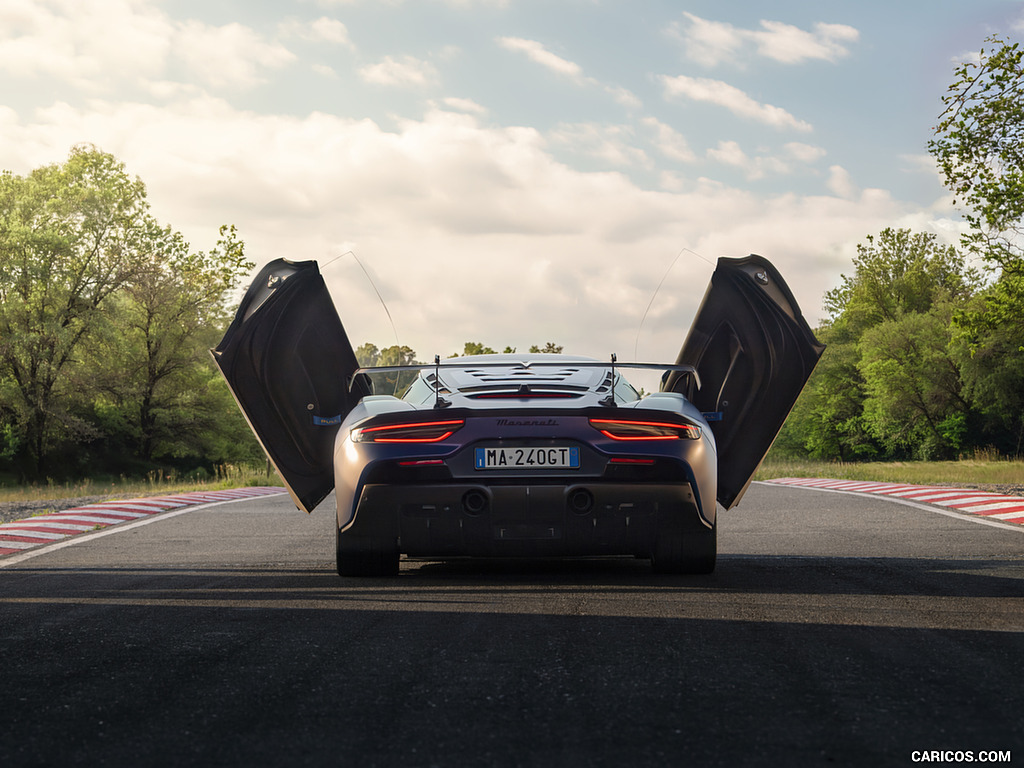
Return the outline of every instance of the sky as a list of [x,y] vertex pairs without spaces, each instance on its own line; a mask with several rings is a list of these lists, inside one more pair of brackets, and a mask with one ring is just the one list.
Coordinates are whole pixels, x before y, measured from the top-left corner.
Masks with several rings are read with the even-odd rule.
[[410,345],[422,361],[459,352],[467,340],[502,349],[555,342],[570,353],[651,362],[675,360],[718,257],[761,253],[782,271],[812,326],[823,320],[822,297],[850,272],[857,245],[887,227],[906,227],[956,243],[963,222],[926,151],[956,64],[976,55],[989,35],[1024,38],[1024,4],[1017,0],[695,1],[623,0],[0,0],[0,168],[22,175],[41,165],[64,162],[72,146],[85,142],[114,155],[145,182],[155,218],[182,232],[196,250],[213,248],[221,224],[234,224],[258,267],[277,257],[319,262],[353,344]]

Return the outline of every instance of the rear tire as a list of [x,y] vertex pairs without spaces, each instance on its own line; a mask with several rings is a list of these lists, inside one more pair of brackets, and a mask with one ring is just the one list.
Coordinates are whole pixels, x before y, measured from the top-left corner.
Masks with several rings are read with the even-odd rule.
[[361,537],[354,541],[349,541],[339,528],[337,532],[336,547],[336,565],[339,576],[348,577],[390,577],[397,576],[399,569],[399,553],[395,541],[369,540]]
[[692,532],[681,531],[674,527],[662,526],[652,556],[652,568],[655,573],[664,574],[711,574],[715,569],[717,554],[717,522],[709,529]]

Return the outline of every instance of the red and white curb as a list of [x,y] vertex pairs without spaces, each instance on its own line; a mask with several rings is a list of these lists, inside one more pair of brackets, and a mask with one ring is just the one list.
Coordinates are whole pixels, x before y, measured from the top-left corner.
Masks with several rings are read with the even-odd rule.
[[783,485],[849,492],[882,495],[897,499],[936,505],[960,512],[1003,522],[1024,525],[1024,497],[1006,495],[969,489],[963,489],[905,484],[861,481],[835,480],[816,478],[778,478],[765,482]]
[[211,503],[284,493],[284,489],[279,487],[247,487],[222,491],[194,492],[148,498],[101,502],[25,519],[0,525],[0,556],[9,555],[40,546],[51,544],[84,533],[96,531],[116,524],[148,518],[164,512]]

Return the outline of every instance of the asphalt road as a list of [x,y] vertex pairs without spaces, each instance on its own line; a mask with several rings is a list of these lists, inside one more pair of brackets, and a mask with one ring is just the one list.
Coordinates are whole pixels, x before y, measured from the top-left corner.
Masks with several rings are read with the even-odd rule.
[[1009,752],[1014,763],[1024,763],[1024,534],[906,507],[881,499],[755,484],[739,507],[721,515],[719,569],[708,577],[653,576],[640,560],[405,562],[396,580],[342,580],[333,571],[333,515],[328,502],[309,517],[293,510],[284,495],[200,509],[0,567],[0,766],[86,766],[237,765],[444,766],[913,765],[917,751]]

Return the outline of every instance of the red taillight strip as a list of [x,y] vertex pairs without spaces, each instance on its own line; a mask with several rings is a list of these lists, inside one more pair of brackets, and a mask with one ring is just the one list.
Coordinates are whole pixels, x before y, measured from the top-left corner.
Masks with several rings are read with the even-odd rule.
[[[700,435],[699,427],[688,424],[617,419],[597,419],[591,418],[589,423],[606,436],[614,440],[627,441],[675,440],[684,438],[691,439],[697,439]],[[659,435],[616,435],[610,430],[616,425],[627,427],[648,427],[675,430],[675,434]],[[604,427],[599,425],[609,425]]]
[[385,443],[431,443],[440,442],[451,436],[454,432],[454,429],[435,437],[423,438],[413,438],[409,437],[397,438],[389,438],[383,437],[373,438],[370,442]]
[[440,459],[432,459],[428,460],[420,460],[400,461],[399,465],[403,467],[411,467],[432,466],[443,465],[444,461]]
[[629,465],[642,465],[646,466],[656,464],[654,459],[635,458],[617,457],[612,457],[608,462],[612,464]]
[[[389,443],[428,443],[441,442],[449,437],[464,424],[464,420],[457,420],[422,422],[409,422],[356,429],[352,431],[352,439],[358,441]],[[427,437],[414,437],[410,436],[396,437],[387,437],[386,433],[402,430],[413,432],[420,430],[429,430],[444,427],[452,427],[440,434]],[[379,435],[374,433],[384,433]]]
[[615,440],[624,441],[659,441],[676,440],[681,439],[679,435],[663,435],[641,436],[619,436],[605,430],[600,430],[605,436]]

